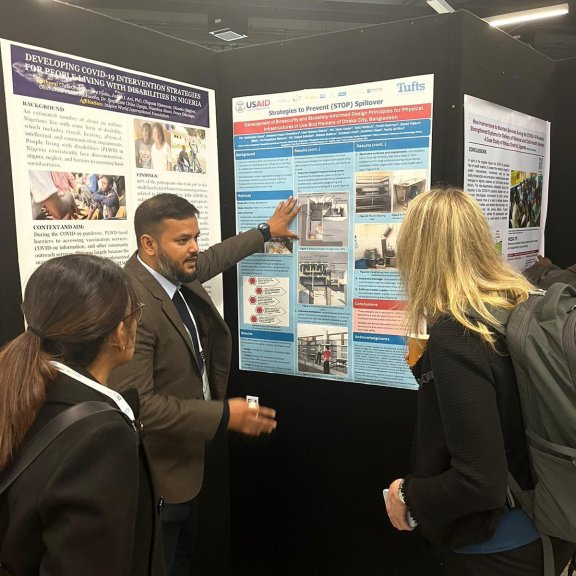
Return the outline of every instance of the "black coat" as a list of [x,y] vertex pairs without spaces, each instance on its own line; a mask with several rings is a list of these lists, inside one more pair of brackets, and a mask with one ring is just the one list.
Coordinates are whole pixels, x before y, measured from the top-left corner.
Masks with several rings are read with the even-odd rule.
[[418,418],[416,429],[412,471],[405,481],[404,489],[407,505],[424,537],[436,544],[456,548],[484,541],[490,538],[504,510],[509,469],[524,490],[532,487],[522,415],[513,367],[504,343],[499,340],[496,352],[477,335],[467,330],[453,319],[444,317],[431,327],[427,350],[414,368],[415,377],[419,378],[433,371],[434,379],[420,385]]
[[[157,504],[145,454],[140,445],[138,435],[121,414],[108,411],[77,422],[64,431],[12,485],[0,500],[0,561],[6,573],[21,576],[36,576],[41,573],[50,576],[155,576],[164,574],[163,559],[158,546]],[[27,437],[31,437],[57,414],[80,402],[97,400],[112,403],[107,397],[61,373],[49,387],[46,401]]]

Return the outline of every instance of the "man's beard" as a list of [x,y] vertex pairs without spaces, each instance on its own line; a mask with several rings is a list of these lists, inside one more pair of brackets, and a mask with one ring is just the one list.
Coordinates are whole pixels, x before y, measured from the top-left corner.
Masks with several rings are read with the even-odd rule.
[[167,279],[171,282],[176,285],[183,283],[189,283],[196,279],[197,274],[195,270],[189,274],[180,269],[178,269],[174,261],[168,257],[163,250],[159,249],[158,256],[158,264],[159,272]]

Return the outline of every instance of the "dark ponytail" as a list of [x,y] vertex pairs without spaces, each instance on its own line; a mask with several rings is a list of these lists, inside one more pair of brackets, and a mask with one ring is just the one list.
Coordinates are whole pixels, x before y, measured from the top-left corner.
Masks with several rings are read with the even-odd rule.
[[0,351],[0,471],[8,465],[28,432],[45,400],[47,387],[54,379],[57,372],[50,362],[54,358],[66,363],[87,367],[97,356],[103,343],[125,316],[128,308],[134,307],[136,299],[128,278],[117,265],[106,259],[90,255],[68,255],[45,262],[32,275],[26,287],[23,308],[29,328]]
[[5,346],[0,352],[0,470],[4,469],[10,461],[35,419],[40,408],[45,401],[46,383],[54,378],[55,370],[50,363],[50,356],[42,349],[40,337],[32,331],[28,330]]

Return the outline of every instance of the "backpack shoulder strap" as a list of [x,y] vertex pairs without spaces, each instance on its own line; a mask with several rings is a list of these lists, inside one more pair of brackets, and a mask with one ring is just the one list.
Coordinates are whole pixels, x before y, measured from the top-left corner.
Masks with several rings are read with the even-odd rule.
[[485,324],[497,334],[504,337],[506,336],[506,328],[510,315],[512,311],[499,308],[490,307],[490,311],[499,323],[488,322],[474,310],[469,310],[466,314],[468,318],[476,321]]
[[498,308],[490,306],[489,310],[496,319],[498,323],[489,323],[477,313],[473,310],[467,312],[468,317],[482,323],[486,324],[498,334],[506,339],[509,321],[512,326],[517,322],[518,311],[527,307],[531,310],[536,303],[542,296],[546,295],[546,290],[536,289],[529,292],[529,296],[528,300],[511,309]]
[[87,417],[100,413],[108,411],[120,412],[108,403],[99,401],[88,401],[74,405],[58,415],[51,420],[35,434],[31,440],[24,446],[21,453],[8,472],[7,476],[0,481],[0,494],[4,493],[11,485],[42,453],[53,441],[69,427],[75,423]]

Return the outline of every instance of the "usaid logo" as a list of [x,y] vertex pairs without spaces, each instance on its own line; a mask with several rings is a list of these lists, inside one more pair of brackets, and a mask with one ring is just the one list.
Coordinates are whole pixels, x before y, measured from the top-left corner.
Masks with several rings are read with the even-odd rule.
[[261,100],[256,100],[248,101],[246,104],[246,108],[249,109],[264,109],[270,107],[270,100],[268,99],[265,99]]
[[240,113],[246,110],[252,110],[270,108],[270,99],[263,99],[261,100],[254,100],[243,102],[245,101],[237,101],[235,104],[235,108],[236,112]]
[[422,91],[426,90],[426,84],[423,82],[419,82],[416,80],[410,83],[402,82],[397,82],[397,93],[404,93]]

